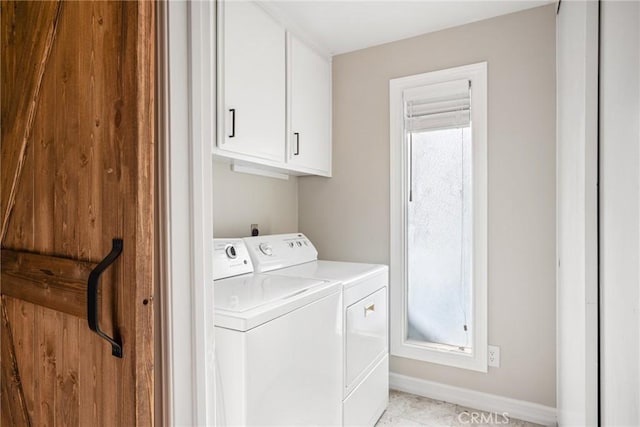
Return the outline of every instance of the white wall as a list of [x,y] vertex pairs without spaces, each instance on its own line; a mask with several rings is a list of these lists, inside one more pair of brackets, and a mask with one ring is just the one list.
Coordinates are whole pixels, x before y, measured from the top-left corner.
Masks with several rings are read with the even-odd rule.
[[250,224],[259,224],[260,234],[273,234],[298,232],[298,177],[290,176],[288,180],[241,173],[231,171],[230,164],[216,161],[214,169],[213,194],[213,214],[214,234],[215,238],[226,237],[242,237],[249,236],[251,231]]
[[557,297],[557,413],[559,425],[596,426],[598,419],[597,321],[597,153],[598,111],[597,101],[598,69],[598,2],[562,2],[557,21],[557,181],[557,231],[558,280]]
[[640,3],[630,2],[604,1],[601,6],[600,149],[600,239],[601,339],[601,362],[602,424],[609,426],[640,426],[640,277],[639,273],[640,247],[639,185],[640,181]]
[[[213,328],[214,320],[212,256],[212,206],[210,186],[212,179],[211,142],[214,138],[213,126],[215,122],[214,99],[215,76],[210,46],[214,46],[215,22],[213,3],[176,1],[160,3],[158,8],[159,80],[158,134],[159,204],[160,243],[159,278],[163,291],[160,297],[163,334],[162,380],[163,390],[162,398],[163,422],[168,425],[213,425],[215,417],[214,355]],[[187,55],[190,51],[203,53],[199,55]]]
[[317,244],[322,259],[389,263],[389,79],[414,74],[484,61],[488,61],[489,265],[489,343],[501,346],[501,367],[486,374],[395,357],[391,361],[391,370],[396,373],[555,407],[555,50],[555,4],[333,57],[333,179],[305,177],[299,179],[299,229]]

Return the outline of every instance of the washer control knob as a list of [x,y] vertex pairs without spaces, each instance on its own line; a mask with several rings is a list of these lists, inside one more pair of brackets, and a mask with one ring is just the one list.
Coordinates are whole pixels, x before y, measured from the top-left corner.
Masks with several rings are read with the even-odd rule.
[[237,256],[237,251],[234,245],[228,245],[225,249],[226,254],[228,258],[233,259],[235,259]]
[[267,243],[261,243],[259,246],[260,251],[265,255],[270,256],[274,255],[273,254],[272,246]]
[[288,246],[291,248],[295,247],[294,246],[294,242],[288,242]]
[[298,247],[301,247],[302,245],[303,244],[299,241],[296,242],[296,243]]

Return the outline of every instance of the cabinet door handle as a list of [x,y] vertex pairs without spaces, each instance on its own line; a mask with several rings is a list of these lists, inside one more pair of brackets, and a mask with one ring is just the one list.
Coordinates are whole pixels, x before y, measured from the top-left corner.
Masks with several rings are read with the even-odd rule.
[[89,328],[111,344],[112,348],[112,355],[122,359],[122,343],[120,339],[116,337],[110,337],[99,328],[98,301],[98,288],[100,275],[119,257],[123,249],[123,240],[115,238],[112,242],[112,250],[91,272],[89,276],[87,290],[87,316]]
[[369,305],[364,307],[364,316],[367,317],[369,313],[375,312],[375,304],[371,304]]
[[300,134],[297,132],[294,133],[294,134],[296,138],[296,146],[295,150],[293,154],[296,156],[299,155],[300,151]]
[[227,137],[232,138],[236,137],[235,136],[235,126],[236,114],[236,110],[234,109],[229,109],[229,110],[231,114],[231,134]]

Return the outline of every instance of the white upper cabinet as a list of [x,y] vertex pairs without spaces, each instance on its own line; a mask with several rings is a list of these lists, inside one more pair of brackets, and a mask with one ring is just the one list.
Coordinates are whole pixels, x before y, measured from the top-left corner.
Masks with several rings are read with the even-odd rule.
[[265,160],[269,165],[282,164],[285,160],[286,90],[285,29],[255,3],[243,1],[223,2],[218,3],[218,65],[218,131],[217,148],[214,153],[251,161],[255,158]]
[[314,175],[331,176],[331,60],[321,55],[291,34],[260,5],[250,1],[217,1],[217,97],[217,140],[212,153],[242,164],[244,170],[263,171],[300,175]]
[[288,111],[289,115],[288,138],[289,143],[287,157],[291,168],[303,172],[327,176],[331,176],[331,61],[320,55],[293,35],[289,34],[288,39],[287,59],[288,75]]

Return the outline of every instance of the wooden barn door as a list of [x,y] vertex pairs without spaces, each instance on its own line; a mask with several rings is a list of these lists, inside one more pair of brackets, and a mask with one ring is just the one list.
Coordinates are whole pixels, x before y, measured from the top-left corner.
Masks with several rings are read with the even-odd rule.
[[[153,425],[154,401],[153,313],[154,177],[155,141],[155,6],[153,1],[133,2],[1,1],[1,245],[1,426],[40,425],[122,426]],[[113,248],[114,239],[121,239],[121,254],[103,265],[103,274],[93,273],[98,317],[95,323],[105,333],[103,338],[89,328],[88,308],[94,303],[88,296],[88,281],[93,269]],[[105,336],[122,345],[121,357]]]

